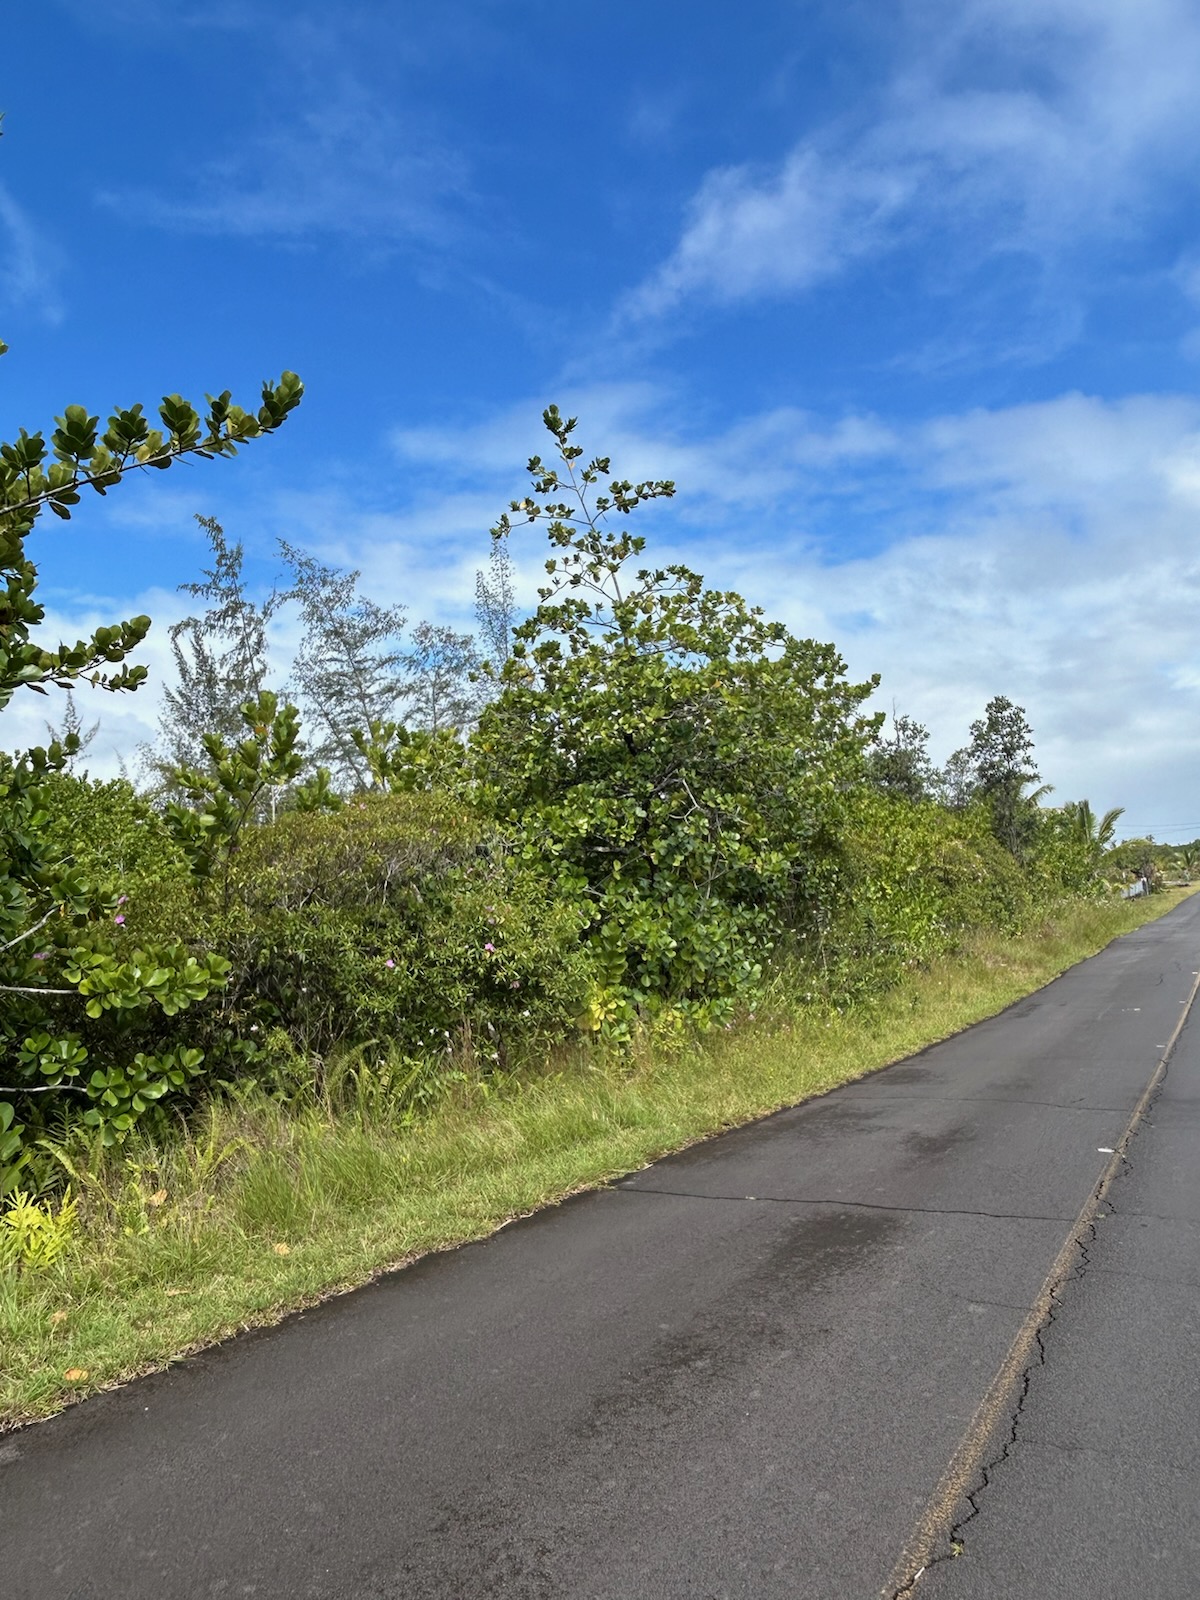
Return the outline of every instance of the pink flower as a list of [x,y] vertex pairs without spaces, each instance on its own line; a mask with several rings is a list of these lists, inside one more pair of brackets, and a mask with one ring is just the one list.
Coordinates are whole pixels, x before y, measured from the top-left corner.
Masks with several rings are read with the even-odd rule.
[[494,953],[495,947],[493,943],[487,942],[483,947],[486,952],[490,953]]
[[32,959],[36,961],[43,961],[49,958],[50,951],[33,954]]
[[117,902],[118,906],[123,905],[127,902],[128,898],[125,894],[118,897]]
[[115,924],[119,926],[124,925],[126,919],[123,914],[118,914],[113,919]]
[[395,960],[389,957],[385,962],[385,967],[392,970],[395,966]]

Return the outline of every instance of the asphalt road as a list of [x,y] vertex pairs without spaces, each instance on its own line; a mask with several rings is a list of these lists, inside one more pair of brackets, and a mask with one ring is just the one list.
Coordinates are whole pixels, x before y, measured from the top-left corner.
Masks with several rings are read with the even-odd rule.
[[[1113,1156],[1183,1014],[1200,968],[1200,895],[996,1018],[861,1083],[669,1158],[600,1193],[584,1196],[319,1308],[0,1440],[0,1595],[5,1600],[174,1600],[238,1595],[308,1600],[868,1600],[908,1583],[916,1552],[927,1567],[911,1593],[996,1599],[1200,1596],[1200,1474],[1193,1462],[1200,1384],[1200,1019],[1185,1027],[1122,1162]],[[1077,1222],[1113,1162],[1121,1167],[1091,1224]],[[992,1384],[1016,1347],[1015,1386]],[[945,1560],[953,1522],[964,1553]],[[1045,1307],[1046,1277],[1064,1278]]]

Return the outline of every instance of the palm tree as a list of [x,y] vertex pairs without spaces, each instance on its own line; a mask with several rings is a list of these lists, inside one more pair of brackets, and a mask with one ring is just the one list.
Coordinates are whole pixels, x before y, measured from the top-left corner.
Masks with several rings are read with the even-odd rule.
[[1123,807],[1112,808],[1097,819],[1088,800],[1084,799],[1078,802],[1069,802],[1062,808],[1073,839],[1097,860],[1112,842],[1117,822],[1124,811]]

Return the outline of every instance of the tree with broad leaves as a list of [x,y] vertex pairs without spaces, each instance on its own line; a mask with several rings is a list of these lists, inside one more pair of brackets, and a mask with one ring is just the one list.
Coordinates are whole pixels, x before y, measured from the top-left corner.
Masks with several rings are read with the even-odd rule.
[[867,773],[871,782],[883,792],[914,801],[929,800],[935,788],[936,773],[928,752],[929,730],[913,718],[893,710],[891,734],[885,736],[882,730],[866,756]]
[[512,651],[500,674],[502,694],[483,711],[471,749],[479,796],[590,916],[589,938],[601,978],[588,1009],[589,1026],[620,1031],[645,1014],[711,1022],[754,987],[764,952],[798,906],[810,907],[833,823],[848,785],[861,778],[863,754],[880,721],[859,709],[878,681],[851,685],[834,647],[795,638],[736,594],[707,589],[700,575],[683,566],[640,567],[645,541],[607,523],[675,492],[671,481],[631,482],[615,478],[608,457],[586,458],[572,437],[577,423],[550,407],[543,418],[557,449],[558,463],[529,460],[533,494],[513,503],[492,532],[502,542],[522,524],[544,522],[552,550],[536,613],[515,629]]
[[[29,1132],[76,1095],[85,1120],[111,1139],[120,1138],[147,1109],[199,1071],[199,1053],[176,1044],[141,1049],[137,1021],[152,1013],[169,1017],[199,1000],[224,979],[225,964],[216,957],[198,958],[181,948],[146,950],[126,941],[119,885],[95,885],[47,849],[40,831],[39,791],[48,774],[62,769],[83,744],[79,731],[0,761],[0,1193],[14,1187],[31,1153]],[[114,410],[105,426],[85,406],[69,405],[49,432],[20,429],[0,450],[0,710],[22,691],[41,694],[83,683],[112,692],[138,689],[147,671],[127,659],[149,632],[150,618],[140,616],[96,629],[87,640],[46,642],[39,633],[45,611],[37,597],[38,571],[27,544],[43,512],[69,519],[88,489],[103,496],[135,471],[165,471],[185,459],[231,457],[247,442],[277,430],[300,402],[304,388],[296,374],[286,371],[278,382],[264,383],[257,410],[237,406],[228,392],[209,397],[203,413],[176,393],[163,398],[154,423],[140,405]]]
[[994,835],[1014,856],[1022,857],[1036,833],[1036,805],[1048,789],[1044,787],[1031,795],[1024,791],[1041,776],[1033,760],[1034,738],[1024,709],[1001,694],[990,699],[982,717],[970,725],[971,742],[950,757],[942,777],[943,793],[950,804],[960,806],[981,801],[990,810]]

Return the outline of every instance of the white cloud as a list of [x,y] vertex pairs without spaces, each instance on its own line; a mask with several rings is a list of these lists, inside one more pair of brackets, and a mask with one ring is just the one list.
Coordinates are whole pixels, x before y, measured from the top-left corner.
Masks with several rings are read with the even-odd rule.
[[[556,401],[563,416],[583,419],[577,437],[587,450],[601,445],[624,477],[634,480],[673,479],[692,496],[723,505],[765,504],[798,484],[797,469],[849,465],[887,455],[900,446],[895,430],[871,415],[851,415],[824,421],[794,407],[782,407],[733,424],[721,434],[688,438],[672,422],[685,411],[684,403],[666,385],[632,382],[562,387]],[[524,495],[529,487],[521,466],[534,453],[551,462],[555,443],[540,421],[541,403],[524,399],[471,426],[432,425],[394,430],[391,442],[397,455],[411,470],[424,471],[431,481],[427,493],[442,515],[457,499],[447,500],[446,481],[476,485],[465,510],[474,520],[461,524],[486,531],[511,497]]]
[[1022,252],[1043,263],[1084,240],[1135,228],[1163,176],[1186,174],[1200,123],[1200,104],[1193,89],[1200,69],[1200,14],[1185,0],[916,0],[906,8],[902,47],[885,88],[857,124],[845,120],[805,136],[772,171],[733,165],[708,174],[688,208],[682,235],[673,253],[629,299],[624,310],[635,316],[658,315],[689,296],[723,303],[803,290],[860,259],[935,232],[948,248],[975,259],[990,252]]
[[[684,560],[721,587],[734,587],[802,634],[836,641],[857,678],[881,671],[880,706],[897,705],[931,726],[939,758],[959,744],[991,695],[1002,692],[1026,707],[1035,730],[1040,768],[1061,799],[1088,796],[1096,806],[1127,805],[1126,827],[1200,836],[1200,400],[1138,395],[1112,402],[1082,395],[897,425],[872,417],[821,418],[789,408],[747,417],[713,434],[683,433],[669,392],[628,384],[561,395],[562,408],[579,412],[584,447],[605,449],[622,475],[677,477],[679,496],[637,514],[654,561]],[[404,430],[393,439],[411,489],[397,511],[366,510],[339,489],[263,502],[256,519],[336,562],[362,568],[367,589],[377,600],[405,603],[411,615],[470,626],[475,570],[487,559],[487,528],[510,497],[525,490],[521,461],[548,443],[531,403],[465,425]],[[48,631],[69,635],[143,608],[156,618],[148,659],[157,685],[167,664],[167,623],[184,609],[179,595],[158,594],[56,611]],[[156,689],[106,707],[92,770],[153,732]],[[544,554],[541,533],[527,528],[512,537],[523,602],[532,603]],[[5,743],[41,733],[42,709],[27,698],[20,718],[6,714]],[[285,623],[277,639],[282,664],[295,642]]]
[[55,284],[61,267],[61,255],[36,226],[5,185],[0,182],[0,301],[6,306],[31,306],[49,321],[58,323],[62,314]]
[[[789,574],[786,562],[759,549],[742,559],[735,577],[748,588],[773,595],[776,609],[838,642],[856,673],[883,672],[882,695],[931,725],[942,756],[965,738],[967,724],[995,692],[1025,704],[1037,734],[1041,769],[1063,799],[1088,794],[1098,805],[1125,804],[1137,829],[1179,822],[1200,836],[1200,556],[1195,533],[1200,496],[1200,404],[1151,398],[1112,403],[1068,395],[1060,401],[968,415],[913,429],[908,439],[909,474],[893,483],[899,526],[917,527],[879,553],[835,564],[802,562]],[[949,503],[928,501],[930,489],[950,493]]]
[[[713,437],[674,437],[662,419],[677,414],[662,391],[631,385],[563,396],[563,410],[579,410],[585,449],[601,443],[623,475],[677,477],[679,499],[638,514],[654,558],[690,561],[718,585],[735,587],[800,633],[837,641],[857,677],[881,671],[880,706],[897,705],[931,725],[940,758],[949,753],[992,695],[1003,692],[1026,706],[1035,729],[1043,774],[1063,799],[1087,795],[1096,805],[1126,804],[1130,829],[1180,824],[1200,836],[1200,401],[1146,395],[1112,402],[1073,393],[1042,403],[967,412],[909,426],[853,416],[830,422],[790,409],[749,417]],[[450,545],[457,525],[473,557],[483,518],[524,485],[512,464],[542,445],[532,403],[470,426],[398,434],[397,448],[444,471]],[[533,530],[513,536],[531,586],[541,550]],[[456,469],[471,485],[455,499]]]
[[720,301],[732,301],[772,292],[802,290],[879,248],[889,237],[890,225],[913,199],[919,180],[918,170],[832,160],[804,145],[792,152],[777,172],[759,176],[752,167],[729,167],[710,172],[690,205],[683,236],[671,259],[629,300],[629,309],[640,316],[661,313],[690,292],[703,292]]

